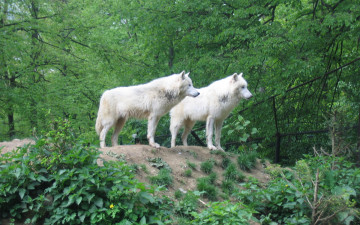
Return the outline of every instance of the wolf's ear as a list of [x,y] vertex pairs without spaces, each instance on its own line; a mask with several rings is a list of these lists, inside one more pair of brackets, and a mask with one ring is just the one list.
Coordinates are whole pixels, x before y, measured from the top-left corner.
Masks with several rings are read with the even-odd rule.
[[185,74],[186,77],[189,77],[190,72],[186,73],[188,74]]
[[234,73],[232,76],[233,80],[236,81],[238,80],[238,76],[237,73]]
[[184,81],[185,77],[185,71],[182,71],[180,74],[181,77]]
[[243,77],[243,73],[239,73],[241,74],[238,74],[238,76]]

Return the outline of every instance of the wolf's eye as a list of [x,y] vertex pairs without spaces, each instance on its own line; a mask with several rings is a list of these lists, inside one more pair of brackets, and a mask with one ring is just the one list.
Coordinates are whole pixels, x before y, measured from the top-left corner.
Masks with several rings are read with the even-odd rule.
[[187,85],[190,87],[191,87],[191,84]]
[[245,86],[241,86],[242,89],[245,89]]

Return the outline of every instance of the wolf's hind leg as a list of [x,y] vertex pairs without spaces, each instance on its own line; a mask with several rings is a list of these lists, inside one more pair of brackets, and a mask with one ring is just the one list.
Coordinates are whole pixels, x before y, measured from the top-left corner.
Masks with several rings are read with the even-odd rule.
[[184,146],[188,146],[187,140],[188,136],[190,133],[192,129],[195,124],[195,121],[187,120],[184,123],[184,131],[182,135],[182,141]]
[[118,144],[118,136],[124,125],[126,121],[126,119],[124,118],[119,118],[114,126],[114,131],[111,139],[112,143],[112,146],[117,146]]
[[150,115],[148,119],[148,126],[147,137],[149,141],[149,145],[156,148],[160,148],[160,145],[157,143],[155,143],[154,136],[155,136],[155,132],[157,127],[157,125],[160,119],[160,117],[155,115]]
[[114,122],[112,121],[108,121],[107,123],[103,124],[103,128],[100,133],[99,137],[100,143],[100,148],[102,148],[106,147],[105,141],[106,139],[106,135],[110,129],[113,125]]
[[170,124],[171,140],[171,148],[175,147],[176,145],[176,137],[180,128],[181,128],[182,124],[182,122],[176,121],[176,123],[174,119],[171,119]]

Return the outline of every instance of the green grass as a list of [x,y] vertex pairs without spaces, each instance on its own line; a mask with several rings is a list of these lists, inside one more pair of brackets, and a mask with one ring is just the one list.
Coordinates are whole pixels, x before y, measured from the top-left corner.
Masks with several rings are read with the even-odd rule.
[[199,191],[203,191],[204,193],[203,195],[210,200],[214,201],[217,200],[218,191],[216,187],[211,183],[211,179],[212,178],[208,177],[197,178],[197,188]]
[[184,171],[184,176],[189,177],[193,176],[192,175],[192,170],[190,169],[188,169]]
[[240,182],[244,180],[245,176],[242,172],[237,170],[235,164],[231,163],[230,163],[223,174],[226,180],[236,181]]
[[209,160],[202,162],[200,166],[201,171],[205,172],[203,173],[209,174],[211,173],[215,163],[214,164],[214,160],[209,159]]
[[196,164],[191,162],[187,160],[187,166],[193,170],[196,170]]
[[149,177],[150,182],[153,184],[160,185],[158,186],[163,185],[167,187],[171,185],[173,183],[173,179],[171,175],[171,173],[168,169],[162,168],[164,169],[160,169],[158,175],[156,176]]
[[237,159],[238,164],[240,168],[241,169],[246,171],[250,171],[251,169],[255,167],[256,163],[257,153],[254,151],[250,151],[252,152],[244,152],[239,155]]

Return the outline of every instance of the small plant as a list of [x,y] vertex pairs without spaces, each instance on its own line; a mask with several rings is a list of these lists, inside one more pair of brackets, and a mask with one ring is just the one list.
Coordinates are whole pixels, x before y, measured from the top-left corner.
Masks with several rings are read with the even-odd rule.
[[227,168],[228,166],[231,162],[232,161],[228,158],[226,157],[222,159],[221,166],[223,169]]
[[182,198],[183,197],[183,193],[179,190],[176,190],[174,194],[175,198],[178,199]]
[[243,152],[238,156],[237,161],[240,168],[241,169],[246,171],[250,171],[251,169],[255,167],[256,163],[257,153],[255,151],[251,151],[249,152]]
[[210,200],[216,200],[217,198],[218,191],[214,185],[213,186],[212,179],[209,177],[203,177],[197,179],[197,186],[198,190],[204,192],[204,196]]
[[187,166],[193,170],[196,170],[196,164],[191,162],[187,160]]
[[216,202],[212,203],[209,207],[200,213],[193,212],[194,219],[191,224],[196,225],[206,225],[219,224],[230,225],[234,224],[243,225],[247,225],[252,218],[252,214],[256,212],[252,209],[246,206],[241,203],[234,203],[227,201],[222,202]]
[[149,177],[150,181],[152,184],[161,185],[168,187],[169,186],[173,183],[173,179],[171,175],[171,173],[168,169],[162,168],[161,170],[160,168],[158,175],[156,176]]
[[235,188],[234,186],[234,182],[231,180],[226,179],[224,180],[223,181],[221,187],[223,191],[223,192],[228,194],[232,192]]
[[140,166],[141,170],[145,172],[147,174],[149,174],[149,172],[145,164],[140,164]]
[[178,202],[175,206],[175,213],[180,216],[184,217],[188,219],[193,219],[191,213],[196,211],[198,207],[198,201],[199,197],[201,194],[201,192],[197,191],[192,192],[191,190],[184,195],[183,199]]
[[194,151],[190,151],[190,153],[196,160],[198,157],[198,153]]
[[184,176],[189,177],[193,176],[192,175],[192,170],[191,169],[187,169],[186,171],[185,169]]
[[242,172],[237,170],[235,164],[231,163],[230,163],[228,167],[226,169],[224,173],[224,176],[226,180],[235,181],[239,181],[239,182],[244,180],[245,176]]
[[170,166],[169,166],[167,162],[165,162],[162,158],[156,157],[158,158],[148,158],[147,161],[149,161],[150,165],[159,169],[163,169],[162,168],[169,170],[171,172],[172,170]]
[[209,182],[212,184],[214,184],[217,178],[217,174],[215,172],[211,172],[213,173],[209,174],[208,179],[209,177]]
[[200,167],[201,171],[202,171],[207,174],[210,174],[212,171],[214,165],[214,161],[212,160],[208,160],[206,161],[201,163]]

